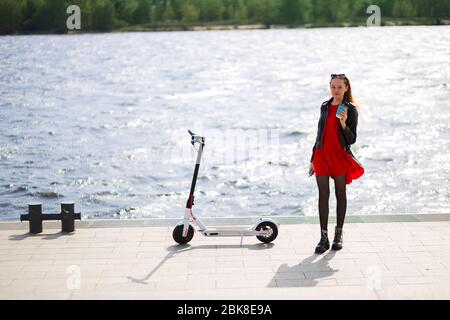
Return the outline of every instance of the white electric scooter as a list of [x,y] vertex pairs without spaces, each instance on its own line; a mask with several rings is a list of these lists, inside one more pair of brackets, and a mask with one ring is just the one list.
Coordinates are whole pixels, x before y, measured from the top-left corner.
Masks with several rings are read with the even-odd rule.
[[236,236],[241,237],[241,245],[244,236],[256,236],[257,239],[265,243],[269,243],[276,239],[278,232],[279,223],[269,218],[262,218],[258,219],[257,223],[249,227],[225,227],[209,228],[203,224],[201,220],[192,213],[192,207],[194,204],[194,192],[202,154],[205,143],[205,137],[199,136],[188,130],[191,136],[191,143],[194,147],[197,142],[199,146],[195,168],[189,196],[186,207],[184,218],[176,226],[173,231],[173,239],[180,244],[186,244],[194,237],[194,230],[192,223],[196,224],[199,232],[208,237],[231,236]]

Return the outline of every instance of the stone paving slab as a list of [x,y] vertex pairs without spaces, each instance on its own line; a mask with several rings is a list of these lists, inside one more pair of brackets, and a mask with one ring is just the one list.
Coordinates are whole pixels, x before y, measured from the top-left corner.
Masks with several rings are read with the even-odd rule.
[[[74,234],[61,234],[58,229],[45,229],[40,235],[29,235],[26,230],[15,227],[9,229],[1,222],[0,233],[0,299],[450,299],[450,244],[446,241],[450,232],[450,221],[422,221],[413,222],[393,222],[349,223],[344,226],[344,247],[340,252],[328,251],[322,255],[314,255],[314,248],[319,239],[319,226],[315,224],[281,224],[279,236],[273,244],[263,244],[253,237],[244,238],[242,246],[239,238],[208,238],[196,233],[190,244],[182,246],[175,244],[171,236],[173,227],[163,226],[136,226],[92,227],[77,228]],[[330,224],[330,234],[334,227]]]

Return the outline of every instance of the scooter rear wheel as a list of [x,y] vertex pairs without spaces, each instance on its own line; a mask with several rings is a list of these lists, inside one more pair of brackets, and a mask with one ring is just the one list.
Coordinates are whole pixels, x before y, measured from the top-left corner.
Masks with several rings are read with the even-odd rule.
[[175,241],[176,242],[180,244],[185,244],[191,241],[194,235],[194,228],[190,225],[189,224],[188,232],[186,237],[183,237],[183,225],[178,225],[174,228],[173,233],[173,238]]
[[278,227],[273,223],[268,221],[264,221],[257,225],[256,229],[254,230],[258,231],[262,230],[267,231],[265,230],[269,231],[269,235],[267,236],[256,236],[258,240],[265,243],[269,243],[275,240],[278,234]]

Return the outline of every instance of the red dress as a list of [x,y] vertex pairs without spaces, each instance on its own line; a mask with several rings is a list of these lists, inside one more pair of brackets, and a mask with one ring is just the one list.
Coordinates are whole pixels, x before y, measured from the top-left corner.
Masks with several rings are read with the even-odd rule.
[[315,174],[317,176],[327,175],[332,177],[339,176],[347,173],[346,180],[346,184],[350,184],[352,180],[356,180],[364,174],[364,169],[342,146],[339,140],[339,126],[341,126],[340,121],[336,116],[338,105],[330,104],[326,121],[322,145],[322,148],[316,148],[314,152],[313,163]]

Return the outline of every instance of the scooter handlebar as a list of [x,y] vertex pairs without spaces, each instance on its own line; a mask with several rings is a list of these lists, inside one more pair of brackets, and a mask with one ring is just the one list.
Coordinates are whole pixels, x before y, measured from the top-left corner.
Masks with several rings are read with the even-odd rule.
[[194,133],[190,130],[188,130],[188,131],[191,136],[191,144],[194,146],[196,142],[203,144],[205,143],[205,137],[200,136]]

